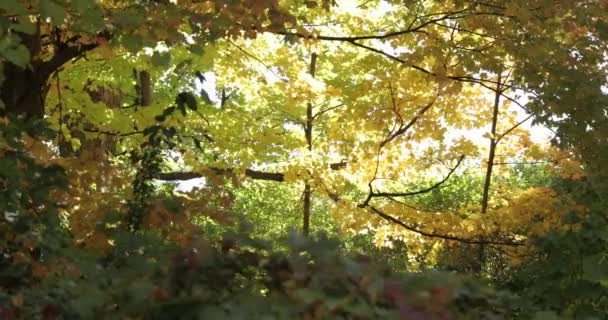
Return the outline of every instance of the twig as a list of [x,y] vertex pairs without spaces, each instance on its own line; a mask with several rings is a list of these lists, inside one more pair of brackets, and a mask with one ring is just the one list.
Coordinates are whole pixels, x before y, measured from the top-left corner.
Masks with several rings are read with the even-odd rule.
[[[446,182],[460,165],[466,156],[461,155],[457,163],[442,180],[427,188],[415,191],[407,192],[371,192],[368,198],[385,197],[403,197],[417,195],[427,193],[439,187]],[[368,204],[365,202],[359,207],[364,207]]]
[[520,126],[527,121],[533,117],[532,113],[531,115],[530,115],[513,126],[497,137],[495,142],[497,145],[500,141],[502,139],[507,135]]
[[240,51],[249,57],[253,59],[259,63],[263,66],[274,75],[278,79],[284,82],[288,83],[288,80],[285,79],[279,75],[269,66],[263,61],[259,58],[248,52],[240,46],[229,40],[227,40],[227,42],[235,47]]
[[371,212],[390,222],[391,222],[400,226],[407,230],[414,232],[423,236],[432,238],[436,238],[470,244],[492,244],[496,245],[517,246],[521,246],[525,244],[523,242],[515,241],[498,241],[486,240],[470,238],[464,238],[453,236],[446,234],[442,234],[431,232],[424,231],[415,226],[409,225],[398,219],[390,215],[383,212],[375,207],[371,206],[368,207]]

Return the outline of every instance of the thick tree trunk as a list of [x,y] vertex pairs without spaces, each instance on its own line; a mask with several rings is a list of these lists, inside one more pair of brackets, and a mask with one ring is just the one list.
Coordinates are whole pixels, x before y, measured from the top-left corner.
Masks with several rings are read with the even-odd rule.
[[22,44],[27,47],[31,57],[30,65],[26,67],[18,66],[8,62],[4,62],[2,69],[4,73],[4,81],[0,87],[0,97],[5,107],[3,114],[25,115],[29,117],[42,118],[44,111],[44,98],[48,90],[46,87],[46,82],[50,74],[41,71],[42,63],[39,59],[41,48],[40,24],[37,23],[37,32],[31,35],[20,33],[15,33],[20,39]]
[[4,72],[5,80],[0,88],[2,101],[5,106],[5,114],[25,115],[29,117],[42,118],[44,114],[44,99],[48,91],[46,84],[46,79],[35,69],[22,68],[12,64],[7,63],[4,67]]
[[4,110],[0,111],[0,115],[20,115],[32,118],[43,118],[45,113],[45,99],[49,89],[47,84],[50,77],[65,64],[71,60],[97,47],[97,44],[80,44],[76,43],[78,37],[72,38],[72,45],[62,42],[57,41],[54,45],[54,55],[48,60],[42,61],[40,57],[41,47],[41,38],[40,31],[32,35],[22,34],[18,34],[22,42],[28,49],[32,58],[29,65],[25,67],[21,67],[8,62],[3,62],[4,81],[0,86],[0,98],[5,106]]

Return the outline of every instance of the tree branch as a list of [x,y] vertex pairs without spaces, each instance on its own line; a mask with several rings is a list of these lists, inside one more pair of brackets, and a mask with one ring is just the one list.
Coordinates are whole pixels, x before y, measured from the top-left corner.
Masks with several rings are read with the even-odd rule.
[[468,244],[491,244],[496,245],[517,246],[521,246],[525,244],[522,242],[504,240],[506,241],[498,241],[488,240],[469,238],[462,238],[445,234],[439,234],[439,233],[423,231],[417,227],[409,225],[398,219],[390,215],[383,212],[376,207],[370,206],[369,208],[371,212],[379,216],[385,220],[398,225],[409,231],[411,231],[426,237],[455,241]]
[[235,43],[229,40],[227,42],[231,45],[235,47],[244,54],[259,63],[269,71],[278,79],[284,82],[288,82],[285,78],[278,74],[267,64],[259,58],[252,54],[248,52],[244,49]]
[[43,78],[44,79],[48,79],[53,72],[71,60],[81,55],[98,47],[97,42],[92,44],[88,44],[75,46],[65,46],[55,53],[51,59],[41,64],[39,71]]
[[[461,155],[457,163],[442,180],[427,188],[415,191],[409,192],[371,192],[369,198],[382,197],[403,197],[417,195],[427,193],[439,187],[446,182],[460,165],[466,156]],[[362,205],[363,207],[367,206],[367,203],[364,202]]]
[[385,140],[380,143],[380,148],[384,147],[386,144],[392,141],[409,130],[435,103],[435,99],[427,104],[417,112],[416,116],[415,116],[405,125],[401,125],[399,129],[391,134]]
[[315,119],[324,114],[332,110],[342,107],[346,106],[345,105],[344,103],[340,103],[340,104],[334,106],[328,107],[325,109],[321,110],[313,115],[313,119]]
[[421,30],[425,27],[431,24],[444,20],[452,19],[456,15],[464,13],[470,10],[470,8],[467,8],[457,11],[442,13],[437,13],[433,15],[442,15],[439,17],[425,21],[414,27],[411,26],[406,29],[391,32],[379,35],[346,36],[328,36],[322,35],[314,36],[306,35],[301,33],[279,32],[277,34],[302,38],[313,38],[328,41],[335,41],[350,42],[364,40],[383,40],[411,33],[422,32]]
[[97,129],[83,129],[83,131],[91,133],[96,133],[105,135],[110,136],[124,137],[142,134],[144,134],[144,131],[136,131],[124,133],[108,131],[105,131]]
[[500,142],[504,137],[520,126],[527,121],[533,117],[533,115],[532,114],[527,117],[514,125],[496,138],[496,143]]
[[[158,173],[154,178],[158,180],[169,181],[178,181],[187,180],[204,177],[205,175],[201,173],[197,172],[167,172],[163,173]],[[250,169],[245,169],[245,176],[255,180],[264,180],[269,181],[284,182],[284,173],[278,173],[258,171]],[[235,172],[233,169],[209,168],[214,174],[221,175],[234,174]]]
[[[166,181],[178,181],[187,180],[204,177],[205,175],[199,172],[194,172],[186,171],[184,172],[166,172],[157,174],[156,179]],[[285,182],[284,173],[276,172],[268,172],[246,169],[245,174],[246,177],[256,180],[264,180],[268,181]],[[207,168],[217,175],[235,174],[235,169],[226,169],[212,167]],[[340,170],[346,167],[347,163],[345,162],[340,162],[338,163],[333,163],[329,164],[330,169],[335,170]]]

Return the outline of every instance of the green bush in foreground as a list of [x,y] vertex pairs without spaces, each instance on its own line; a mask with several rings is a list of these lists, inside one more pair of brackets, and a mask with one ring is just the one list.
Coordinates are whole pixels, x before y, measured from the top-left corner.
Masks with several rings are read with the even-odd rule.
[[41,282],[0,294],[0,314],[7,319],[298,319],[482,319],[501,318],[509,315],[509,310],[501,307],[507,300],[468,279],[445,273],[431,272],[417,274],[395,273],[363,256],[349,257],[341,254],[339,242],[322,236],[315,240],[292,234],[288,239],[288,252],[274,252],[263,242],[251,239],[244,234],[227,234],[221,242],[209,243],[201,240],[190,246],[180,248],[151,235],[116,232],[114,249],[106,256],[98,256],[73,247],[62,250],[63,257],[50,258],[50,264],[57,263]]

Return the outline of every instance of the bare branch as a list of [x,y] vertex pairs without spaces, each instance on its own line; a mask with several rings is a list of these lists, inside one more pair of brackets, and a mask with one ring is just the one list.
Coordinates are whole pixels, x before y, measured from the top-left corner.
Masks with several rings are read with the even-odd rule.
[[[276,172],[267,172],[249,169],[246,169],[244,173],[246,177],[256,180],[262,180],[280,182],[285,182],[284,173]],[[178,181],[204,177],[205,175],[200,172],[195,172],[185,171],[183,172],[171,172],[159,173],[156,177],[156,179],[166,181]],[[226,169],[211,167],[207,169],[210,170],[214,173],[219,175],[234,174],[236,170],[228,168]],[[333,170],[340,170],[346,167],[347,163],[345,162],[341,162],[337,163],[332,163],[328,166]]]
[[[417,195],[427,193],[439,187],[446,182],[460,165],[466,156],[463,155],[462,154],[457,163],[442,180],[427,188],[415,191],[409,192],[371,192],[368,196],[369,198],[384,197],[403,197]],[[364,201],[365,206],[366,205]]]
[[[95,43],[69,46],[65,43],[61,43],[57,51],[51,58],[51,59],[41,64],[39,71],[43,79],[48,79],[53,72],[71,60],[80,56],[98,47],[100,43]],[[98,38],[103,38],[108,40],[113,36],[107,32],[103,32],[98,34]]]
[[83,129],[83,131],[91,133],[96,133],[105,135],[110,136],[124,137],[142,134],[144,134],[144,131],[136,131],[124,133],[108,131],[105,131],[97,129]]
[[313,119],[315,119],[320,116],[328,112],[341,107],[344,107],[345,105],[344,103],[340,103],[340,104],[334,106],[328,107],[327,108],[320,111],[313,115]]
[[533,117],[532,113],[531,115],[530,115],[513,126],[497,137],[495,142],[496,144],[500,142],[500,140],[517,128],[527,121]]
[[401,125],[400,128],[391,134],[385,140],[381,142],[380,147],[381,148],[401,135],[405,134],[424,114],[435,104],[436,98],[421,108],[413,118],[405,125]]
[[313,36],[301,33],[279,32],[277,34],[302,38],[313,38],[326,41],[336,41],[349,42],[365,40],[383,40],[411,33],[421,33],[423,28],[433,23],[454,18],[454,16],[464,13],[470,9],[468,8],[457,11],[444,13],[438,13],[433,15],[441,15],[440,17],[428,20],[419,24],[415,27],[411,26],[406,29],[391,32],[379,35],[346,36],[327,36],[323,35]]
[[[205,175],[199,172],[168,172],[164,173],[160,173],[155,176],[155,179],[166,181],[178,181],[187,180],[204,177]],[[258,171],[250,169],[245,169],[245,176],[255,180],[264,180],[269,181],[284,182],[284,173],[278,173]],[[234,174],[235,172],[233,169],[209,168],[213,173],[217,175],[221,175]]]
[[428,232],[421,229],[415,226],[409,225],[398,219],[382,211],[375,207],[371,206],[368,207],[371,212],[392,223],[399,225],[405,229],[416,233],[426,237],[455,241],[468,244],[491,244],[495,245],[516,246],[521,246],[525,244],[523,242],[506,240],[504,241],[496,240],[498,241],[481,239],[469,238],[464,238],[453,236],[447,234],[443,234],[432,232]]
[[570,156],[566,156],[560,158],[547,160],[529,161],[522,161],[502,162],[494,162],[494,165],[527,165],[546,164],[550,164],[548,163],[557,164],[559,161],[564,160],[570,158]]
[[288,81],[276,73],[272,68],[259,58],[252,54],[248,52],[240,46],[229,40],[227,42],[236,48],[247,56],[258,62],[274,75],[278,79],[284,82],[288,82]]

